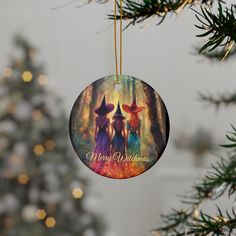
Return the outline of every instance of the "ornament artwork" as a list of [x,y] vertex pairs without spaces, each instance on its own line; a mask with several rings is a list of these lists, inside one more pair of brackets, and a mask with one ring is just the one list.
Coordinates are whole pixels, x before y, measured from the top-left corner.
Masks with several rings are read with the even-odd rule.
[[166,146],[169,134],[169,117],[165,106],[160,96],[153,88],[143,81],[133,77],[123,75],[119,77],[119,83],[117,83],[117,76],[113,75],[99,79],[84,89],[75,102],[70,117],[70,136],[75,151],[82,162],[89,168],[100,175],[111,178],[119,179],[130,178],[141,174],[150,168],[158,161]]

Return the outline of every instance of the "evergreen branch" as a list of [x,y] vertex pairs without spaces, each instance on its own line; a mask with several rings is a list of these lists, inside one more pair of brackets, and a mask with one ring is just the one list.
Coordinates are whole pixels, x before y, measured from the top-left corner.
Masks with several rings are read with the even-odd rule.
[[222,48],[221,53],[221,60],[223,60],[235,49],[236,35],[236,5],[232,4],[230,8],[223,8],[221,3],[219,1],[218,13],[214,14],[211,10],[201,7],[201,13],[194,10],[196,14],[197,19],[201,22],[201,25],[194,25],[198,28],[206,32],[203,33],[196,36],[198,37],[208,37],[207,42],[203,45],[199,51],[200,54],[205,51],[210,52],[218,48]]
[[182,201],[185,203],[189,203],[198,205],[199,204],[204,200],[208,198],[209,199],[216,199],[223,195],[225,191],[229,189],[228,195],[231,196],[234,192],[235,194],[236,180],[236,163],[235,156],[230,157],[232,158],[226,159],[222,159],[214,165],[211,165],[212,169],[212,170],[207,173],[204,178],[201,182],[194,185],[193,188],[193,193],[189,201],[185,200]]
[[[128,25],[134,24],[142,22],[147,19],[154,16],[156,16],[161,19],[160,20],[157,24],[161,24],[169,13],[175,13],[183,9],[187,6],[191,7],[191,6],[195,4],[199,4],[201,5],[203,4],[211,6],[213,4],[214,0],[163,0],[142,0],[138,1],[132,0],[124,0],[123,2],[122,11],[122,15],[123,19],[131,21]],[[114,14],[110,15],[108,15],[109,19],[114,19]],[[119,11],[119,13],[121,12],[121,6],[117,3]],[[120,14],[118,14],[116,19],[118,19],[122,18]],[[217,0],[220,1],[222,0]]]
[[160,232],[165,235],[185,236],[186,235],[223,235],[227,232],[229,235],[236,226],[236,213],[233,207],[231,215],[227,210],[224,216],[223,212],[217,206],[218,212],[217,216],[211,216],[207,214],[200,211],[199,215],[195,213],[195,210],[189,211],[179,211],[175,210],[169,215],[162,216],[162,221],[168,225],[158,228],[152,231]]
[[208,103],[208,104],[212,104],[213,105],[217,108],[219,108],[220,105],[227,105],[225,106],[231,105],[235,105],[236,103],[236,92],[233,93],[228,95],[223,94],[218,96],[219,97],[213,97],[212,95],[200,94],[199,95],[200,99]]
[[[217,49],[210,52],[204,51],[200,54],[202,55],[204,59],[208,59],[211,62],[219,62],[219,61],[222,57],[222,51]],[[229,59],[235,56],[236,54],[236,48],[234,48],[227,57],[227,59]],[[195,55],[199,55],[199,52],[200,48],[198,47],[194,47],[194,52],[191,54]]]
[[218,215],[215,217],[209,215],[201,211],[200,213],[200,217],[195,219],[192,223],[188,224],[188,226],[190,229],[190,231],[185,232],[185,234],[190,235],[190,234],[197,235],[224,235],[227,233],[229,236],[233,230],[236,226],[236,215],[233,207],[231,216],[227,210],[226,212],[226,216],[223,215],[221,211],[218,206]]
[[172,212],[169,214],[164,215],[163,213],[161,216],[162,220],[166,225],[157,229],[152,230],[154,231],[158,231],[167,232],[165,233],[171,232],[174,228],[174,231],[178,231],[183,230],[184,227],[191,217],[193,213],[194,212],[190,209],[184,210],[180,210],[172,209]]
[[[182,202],[185,204],[191,204],[187,210],[173,210],[169,214],[161,216],[164,226],[158,228],[154,230],[166,235],[175,235],[179,236],[190,235],[222,235],[226,234],[230,235],[236,226],[236,214],[233,207],[231,215],[227,210],[225,216],[218,206],[218,215],[215,217],[209,215],[198,210],[202,202],[209,199],[214,200],[219,198],[228,190],[228,198],[236,192],[236,156],[235,154],[228,158],[222,159],[215,164],[211,166],[211,171],[208,172],[200,183],[195,184],[192,189],[192,194],[183,198]],[[232,131],[228,134],[226,136],[230,143],[222,146],[226,148],[236,148],[236,128],[232,125]]]

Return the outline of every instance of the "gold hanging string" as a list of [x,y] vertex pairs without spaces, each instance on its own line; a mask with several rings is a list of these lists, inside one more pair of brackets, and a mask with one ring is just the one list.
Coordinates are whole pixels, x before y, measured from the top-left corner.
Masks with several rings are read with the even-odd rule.
[[[117,43],[117,4],[116,0],[114,0],[114,42],[115,58],[116,76],[116,82],[119,83],[118,68],[118,60]],[[120,40],[120,67],[119,74],[122,75],[122,42],[122,9],[122,0],[120,0],[120,30],[119,28],[120,37],[119,42]]]
[[122,22],[123,18],[122,20],[123,15],[122,8],[122,0],[120,0],[120,75],[122,75],[122,40],[123,38],[122,31],[123,33],[122,28]]

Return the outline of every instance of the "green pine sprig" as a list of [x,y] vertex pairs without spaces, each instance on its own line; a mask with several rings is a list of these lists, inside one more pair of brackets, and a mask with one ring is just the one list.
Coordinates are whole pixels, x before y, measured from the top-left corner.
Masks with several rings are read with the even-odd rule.
[[[191,7],[195,4],[202,4],[211,6],[213,4],[214,0],[177,0],[179,1],[171,0],[142,0],[138,1],[132,0],[123,0],[122,9],[122,15],[123,19],[131,21],[128,25],[139,23],[144,21],[149,18],[153,16],[158,16],[159,20],[158,24],[161,24],[169,13],[177,13],[177,11],[181,10],[187,6]],[[112,15],[108,15],[109,19],[114,19],[114,14],[110,14]],[[118,7],[119,9],[119,13],[121,13],[121,7],[119,3],[117,2]],[[121,14],[117,14],[117,19],[121,18]]]
[[200,48],[199,53],[207,52],[211,52],[217,48],[222,48],[221,53],[221,60],[223,60],[235,49],[236,35],[236,5],[232,4],[230,8],[223,8],[221,3],[219,1],[218,11],[216,15],[209,9],[201,7],[201,13],[194,10],[196,12],[196,16],[199,21],[202,25],[195,25],[198,29],[205,31],[204,33],[197,35],[197,37],[208,37],[207,42]]
[[200,208],[202,203],[208,200],[214,200],[218,199],[227,192],[228,197],[235,196],[236,188],[236,155],[235,151],[236,145],[236,128],[232,125],[232,131],[227,134],[226,136],[230,143],[221,146],[234,152],[232,154],[229,158],[222,158],[215,164],[211,166],[211,168],[201,181],[195,184],[189,194],[181,198],[183,204],[187,206],[185,210],[178,210],[174,209],[168,214],[161,216],[164,225],[154,230],[162,235],[174,235],[178,236],[191,235],[210,235],[215,236],[226,235],[230,235],[236,227],[236,214],[233,206],[230,214],[227,210],[224,215],[219,207],[217,207],[218,211],[217,216],[212,216],[203,212]]

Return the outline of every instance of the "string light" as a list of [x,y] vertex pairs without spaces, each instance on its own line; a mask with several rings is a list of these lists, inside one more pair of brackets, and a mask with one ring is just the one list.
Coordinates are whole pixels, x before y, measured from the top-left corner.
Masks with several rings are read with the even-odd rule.
[[193,212],[194,218],[196,218],[196,220],[199,216],[199,209],[196,207]]
[[43,209],[39,209],[36,214],[36,218],[39,220],[44,220],[46,218],[47,214],[45,210]]
[[8,78],[11,77],[11,76],[13,73],[12,69],[10,68],[5,68],[3,74],[4,76]]
[[44,145],[39,144],[37,145],[35,145],[34,149],[34,153],[39,156],[43,154],[45,150],[43,146]]
[[32,73],[29,71],[24,71],[22,75],[22,80],[25,82],[31,82],[33,77]]
[[77,199],[79,199],[83,197],[84,193],[82,189],[80,188],[74,188],[72,192],[73,197]]
[[39,110],[35,110],[32,112],[32,116],[33,120],[39,120],[43,117],[43,113]]
[[29,181],[29,177],[25,174],[21,174],[20,176],[19,174],[18,181],[19,183],[23,185],[27,184]]
[[38,83],[42,86],[47,84],[48,82],[48,78],[44,75],[40,75],[38,78]]
[[54,217],[48,217],[45,222],[45,223],[48,228],[52,228],[56,226],[56,221]]
[[47,150],[53,150],[55,148],[55,144],[53,140],[48,140],[45,142],[45,146]]

